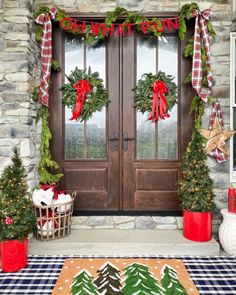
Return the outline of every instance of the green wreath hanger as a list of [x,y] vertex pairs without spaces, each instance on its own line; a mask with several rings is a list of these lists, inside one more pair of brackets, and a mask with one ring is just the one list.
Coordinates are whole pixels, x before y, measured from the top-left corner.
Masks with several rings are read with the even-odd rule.
[[137,85],[136,89],[135,104],[136,109],[143,114],[147,112],[151,114],[148,119],[149,121],[156,122],[160,119],[164,119],[169,117],[170,115],[168,114],[177,102],[178,100],[178,88],[174,81],[174,77],[170,75],[166,75],[164,72],[160,71],[156,74],[148,73],[143,74],[141,79],[139,79]]
[[76,67],[71,73],[71,74],[67,76],[68,82],[62,85],[60,89],[63,93],[63,97],[62,101],[64,105],[71,109],[72,113],[70,120],[80,120],[80,122],[87,120],[92,117],[95,112],[100,111],[109,103],[108,94],[106,89],[104,88],[103,81],[99,76],[99,73],[97,72],[92,73],[90,67],[87,72],[86,70],[81,70]]

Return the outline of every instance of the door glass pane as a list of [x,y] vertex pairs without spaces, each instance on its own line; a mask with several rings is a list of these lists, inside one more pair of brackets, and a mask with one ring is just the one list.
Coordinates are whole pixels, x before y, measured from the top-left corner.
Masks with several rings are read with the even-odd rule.
[[[143,114],[137,111],[136,118],[136,124],[137,128],[136,135],[136,151],[138,159],[151,159],[155,158],[155,124],[152,124],[147,120],[148,114]],[[144,36],[139,36],[137,39],[137,82],[144,73],[154,73],[156,70],[156,43],[155,39],[150,39]]]
[[[170,113],[170,117],[165,120],[160,120],[158,124],[158,159],[174,159],[178,158],[178,146],[177,142],[178,132],[178,107],[176,104]],[[168,43],[164,42],[159,42],[158,51],[158,68],[162,71],[175,77],[174,81],[177,85],[178,81],[178,39],[174,35],[170,37],[165,37]]]
[[[136,155],[137,159],[176,159],[178,156],[178,138],[177,134],[178,120],[178,109],[176,105],[170,113],[170,117],[165,120],[160,120],[156,123],[152,123],[147,120],[149,114],[142,114],[137,111],[136,120]],[[151,72],[156,73],[160,70],[175,77],[175,82],[178,83],[178,39],[174,36],[165,36],[165,41],[157,40],[147,41],[147,38],[138,36],[137,39],[137,82],[143,74]]]
[[71,71],[75,69],[75,67],[82,69],[84,68],[84,43],[81,39],[77,39],[68,37],[65,40],[65,74],[68,75],[69,75]]
[[[105,107],[101,112],[94,113],[92,118],[82,123],[69,120],[71,116],[71,110],[65,107],[65,159],[104,159],[106,156],[106,111]],[[73,46],[69,44],[68,38],[65,41],[65,73],[67,74],[77,66],[78,68],[83,69],[90,67],[92,72],[98,71],[100,76],[104,81],[104,86],[106,83],[106,50],[105,45],[96,49],[92,47],[87,48],[84,43],[84,41],[80,41],[76,39],[72,42]]]
[[138,63],[137,70],[137,80],[139,80],[144,73],[154,73],[156,70],[156,49],[155,51],[156,43],[156,39],[151,39],[144,36],[138,36],[137,41],[137,59]]
[[147,118],[148,114],[143,114],[139,112],[138,111],[136,116],[137,128],[137,136],[136,140],[137,150],[137,158],[140,159],[154,159],[155,157],[155,124],[151,124],[151,122],[146,120],[148,119]]

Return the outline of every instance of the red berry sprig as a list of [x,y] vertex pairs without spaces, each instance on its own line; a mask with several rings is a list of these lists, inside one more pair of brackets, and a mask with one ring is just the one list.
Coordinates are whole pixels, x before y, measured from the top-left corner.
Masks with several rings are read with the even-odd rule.
[[5,224],[8,225],[12,225],[14,221],[13,218],[9,217],[6,217],[4,221]]

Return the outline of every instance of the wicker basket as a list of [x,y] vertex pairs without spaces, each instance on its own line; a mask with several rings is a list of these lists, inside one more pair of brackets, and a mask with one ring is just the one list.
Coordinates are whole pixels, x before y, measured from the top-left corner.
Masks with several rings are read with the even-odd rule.
[[71,230],[72,218],[74,201],[73,197],[72,201],[65,203],[61,204],[57,204],[49,206],[43,206],[33,205],[34,212],[37,222],[37,229],[34,233],[35,238],[42,241],[47,240],[52,240],[61,238],[65,237],[69,235]]

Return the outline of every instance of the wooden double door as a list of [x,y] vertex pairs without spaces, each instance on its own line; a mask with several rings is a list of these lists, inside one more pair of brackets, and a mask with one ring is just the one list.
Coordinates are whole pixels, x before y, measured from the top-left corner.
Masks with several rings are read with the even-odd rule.
[[[51,113],[51,126],[53,133],[52,150],[54,159],[60,163],[64,175],[60,188],[70,191],[77,191],[77,197],[75,205],[75,211],[173,211],[179,209],[179,197],[177,193],[177,183],[180,177],[180,160],[191,134],[192,124],[192,119],[189,114],[189,106],[192,94],[190,89],[181,83],[191,66],[181,58],[183,45],[179,42],[176,34],[166,34],[164,39],[153,40],[141,35],[134,34],[133,36],[121,37],[114,36],[102,45],[94,47],[86,46],[83,40],[66,35],[59,30],[54,30],[53,40],[54,44],[54,58],[59,60],[62,66],[62,72],[53,74],[53,89],[50,103]],[[103,79],[108,92],[110,101],[109,105],[100,112],[94,114],[92,119],[82,123],[69,121],[71,111],[63,107],[61,101],[60,85],[64,82],[64,74],[68,74],[76,67],[85,68],[91,67],[92,72],[98,71]],[[144,73],[157,72],[159,69],[174,76],[180,90],[179,101],[170,114],[170,118],[156,123],[147,122],[147,114],[138,113],[134,107],[135,85]]]

